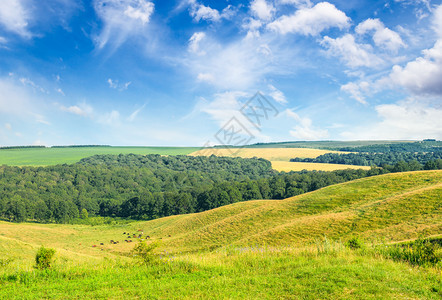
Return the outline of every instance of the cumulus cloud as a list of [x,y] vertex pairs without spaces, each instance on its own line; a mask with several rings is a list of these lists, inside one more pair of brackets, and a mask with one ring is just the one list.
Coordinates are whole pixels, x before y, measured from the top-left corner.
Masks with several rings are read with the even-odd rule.
[[390,77],[393,83],[403,87],[415,94],[422,95],[437,95],[442,96],[442,39],[436,42],[434,48],[423,50],[423,57],[419,57],[415,60],[407,63],[405,67],[395,65],[392,70]]
[[190,16],[194,19],[194,21],[198,22],[202,20],[206,21],[217,22],[224,18],[227,19],[231,17],[234,13],[231,5],[229,5],[220,12],[216,9],[204,5],[195,0],[189,0],[188,3],[190,7],[189,12]]
[[371,126],[362,128],[358,127],[353,131],[342,132],[342,136],[346,139],[383,139],[387,140],[396,139],[414,139],[418,140],[428,138],[442,139],[442,131],[439,129],[442,128],[442,109],[425,104],[420,101],[409,100],[393,104],[385,104],[376,106],[376,112],[381,121]]
[[265,20],[270,20],[272,17],[275,11],[275,9],[272,4],[269,3],[264,0],[253,0],[250,5],[251,12],[257,17],[260,19]]
[[154,10],[154,3],[146,0],[94,0],[94,8],[98,16],[103,22],[103,28],[96,41],[99,49],[103,48],[111,39],[115,46],[117,47],[127,39],[131,35],[140,34],[149,22]]
[[321,42],[321,46],[328,48],[327,54],[338,57],[348,66],[352,68],[361,67],[375,67],[379,65],[384,61],[372,53],[372,47],[367,44],[359,44],[355,42],[354,36],[350,34],[347,34],[339,38],[334,39],[327,36],[325,36]]
[[287,116],[299,123],[291,130],[289,132],[291,136],[299,140],[319,140],[328,138],[329,136],[328,130],[318,128],[314,126],[311,119],[307,117],[301,117],[293,111],[288,108],[285,112]]
[[313,5],[311,1],[309,0],[279,0],[278,3],[281,4],[293,5],[296,7],[312,7]]
[[31,35],[28,29],[28,23],[31,16],[27,9],[24,6],[23,1],[17,0],[2,0],[0,3],[0,24],[2,24],[5,29],[28,39]]
[[358,25],[355,30],[359,35],[362,35],[373,32],[372,38],[376,46],[384,48],[397,53],[398,48],[405,47],[405,45],[398,33],[387,28],[384,25],[379,19],[368,19]]
[[273,22],[268,24],[267,28],[282,34],[293,33],[299,33],[299,34],[315,36],[321,33],[323,31],[335,27],[342,29],[349,27],[350,23],[350,18],[343,12],[337,9],[334,5],[327,2],[321,2],[310,8],[308,7],[302,8],[296,11],[295,14],[289,16],[285,15],[279,18]]

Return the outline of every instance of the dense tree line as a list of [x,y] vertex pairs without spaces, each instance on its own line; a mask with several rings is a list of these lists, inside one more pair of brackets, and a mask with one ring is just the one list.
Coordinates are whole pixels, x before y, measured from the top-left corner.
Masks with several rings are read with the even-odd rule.
[[358,152],[376,153],[407,152],[420,152],[424,153],[431,152],[442,152],[442,141],[427,139],[427,140],[416,142],[401,143],[383,144],[369,145],[365,146],[353,147],[342,147],[338,149],[339,151]]
[[31,145],[32,146],[4,146],[0,147],[0,150],[6,150],[21,149],[38,148],[46,148],[46,146],[37,146],[39,145],[35,146]]
[[16,167],[4,166],[0,167],[0,216],[4,219],[19,222],[29,220],[64,223],[81,216],[121,217],[139,219],[152,219],[170,215],[197,212],[240,201],[246,201],[254,199],[281,199],[317,189],[328,185],[387,172],[376,167],[369,171],[359,170],[349,170],[330,172],[318,172],[278,173],[272,170],[270,162],[262,159],[249,159],[218,157],[165,156],[153,155],[100,155],[85,159],[76,164],[41,167]]
[[412,165],[410,170],[433,169],[441,169],[437,167],[432,167],[435,165],[439,165],[442,158],[442,151],[438,151],[434,152],[421,153],[411,152],[397,152],[375,153],[350,153],[346,154],[332,153],[327,153],[314,158],[297,158],[291,159],[291,161],[298,162],[306,162],[325,163],[342,164],[366,166],[378,166],[393,165],[399,162],[404,162]]

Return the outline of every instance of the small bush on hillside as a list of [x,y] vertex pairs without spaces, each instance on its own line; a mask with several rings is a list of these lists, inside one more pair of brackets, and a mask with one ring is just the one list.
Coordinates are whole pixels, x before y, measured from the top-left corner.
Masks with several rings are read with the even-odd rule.
[[148,244],[144,241],[139,241],[139,242],[134,248],[131,252],[133,256],[134,257],[140,260],[142,264],[146,264],[146,265],[154,263],[158,258],[154,251],[159,245],[159,243],[157,242],[152,242]]
[[52,259],[55,253],[55,250],[50,248],[45,248],[42,246],[38,251],[36,255],[36,263],[35,268],[40,269],[40,270],[47,269],[51,267]]
[[354,249],[359,249],[363,248],[364,244],[362,240],[361,241],[358,237],[354,237],[352,238],[346,242],[346,246],[350,248],[351,249],[356,250]]

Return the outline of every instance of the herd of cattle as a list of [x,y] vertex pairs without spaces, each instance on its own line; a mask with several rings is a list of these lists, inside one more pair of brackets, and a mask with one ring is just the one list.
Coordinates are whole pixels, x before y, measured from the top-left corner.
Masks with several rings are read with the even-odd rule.
[[[127,243],[131,243],[134,241],[131,239],[146,239],[146,240],[150,238],[148,235],[144,236],[144,233],[142,229],[140,229],[139,228],[138,233],[134,233],[132,234],[128,232],[122,232],[124,233],[122,234],[127,236],[127,239],[123,240]],[[110,240],[109,243],[112,244],[119,244],[119,241]],[[102,242],[99,244],[102,246],[105,244]],[[95,244],[91,246],[94,247],[98,247]]]

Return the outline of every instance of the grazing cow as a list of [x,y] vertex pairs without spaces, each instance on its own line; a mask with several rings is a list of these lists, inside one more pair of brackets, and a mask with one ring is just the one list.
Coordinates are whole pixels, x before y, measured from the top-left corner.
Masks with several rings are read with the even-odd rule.
[[100,245],[104,245],[104,243],[100,243]]

